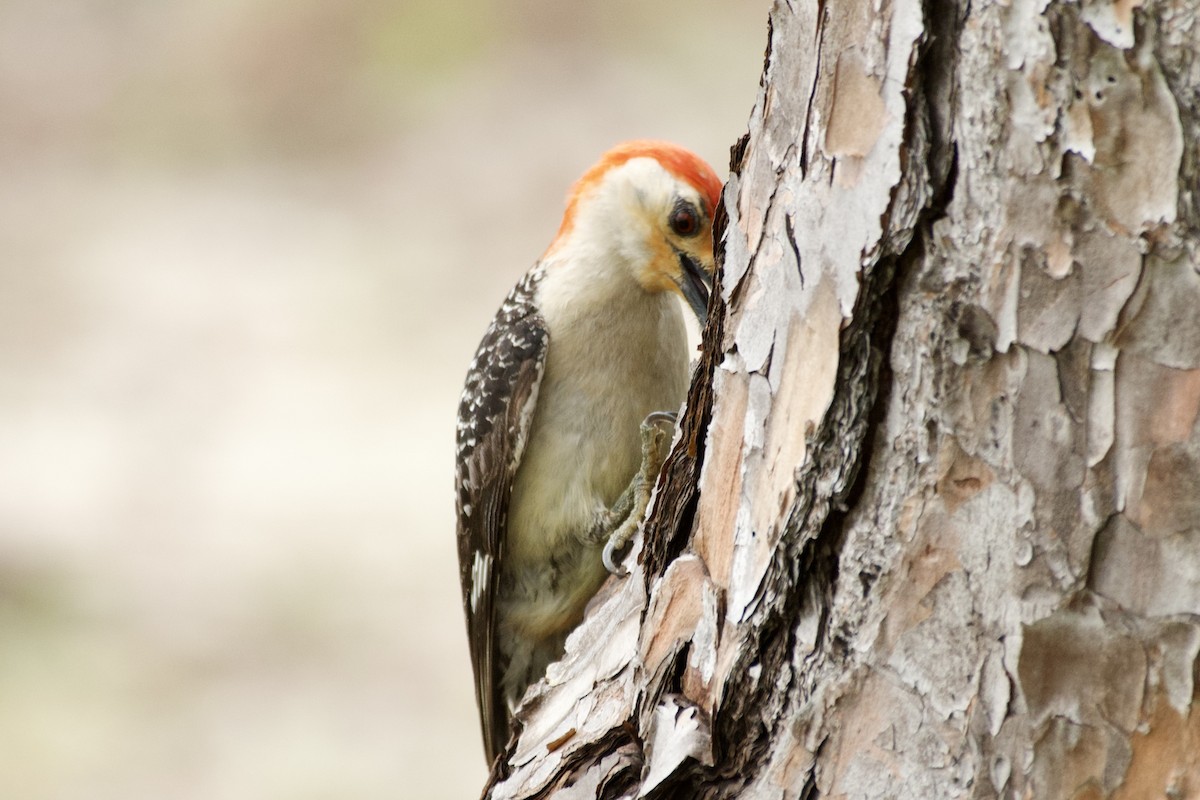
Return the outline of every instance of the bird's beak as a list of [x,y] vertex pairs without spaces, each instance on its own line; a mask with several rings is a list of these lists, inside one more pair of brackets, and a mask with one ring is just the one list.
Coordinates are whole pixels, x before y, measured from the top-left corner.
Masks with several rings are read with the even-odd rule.
[[675,281],[687,303],[696,316],[702,326],[706,323],[708,305],[711,282],[711,278],[692,257],[683,252],[679,252],[678,257],[681,268],[681,274]]

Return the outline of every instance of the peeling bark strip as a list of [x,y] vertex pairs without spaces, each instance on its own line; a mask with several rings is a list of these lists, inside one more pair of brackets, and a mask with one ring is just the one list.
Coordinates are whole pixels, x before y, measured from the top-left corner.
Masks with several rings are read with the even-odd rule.
[[1200,249],[1200,0],[1137,3],[795,2],[774,6],[762,85],[725,194],[724,258],[699,368],[631,577],[610,583],[518,715],[520,729],[484,792],[490,797],[1200,798]]

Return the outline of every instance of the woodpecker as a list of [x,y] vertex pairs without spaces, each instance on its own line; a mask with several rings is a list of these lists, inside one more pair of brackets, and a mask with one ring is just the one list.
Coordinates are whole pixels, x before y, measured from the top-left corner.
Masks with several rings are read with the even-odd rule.
[[686,394],[689,358],[680,298],[703,321],[714,266],[711,224],[722,186],[713,169],[695,154],[671,143],[644,140],[625,143],[605,153],[572,187],[559,231],[549,248],[509,293],[487,330],[470,366],[458,412],[456,464],[458,548],[461,584],[485,750],[491,762],[506,742],[510,715],[525,692],[561,654],[567,634],[581,621],[585,607],[613,567],[611,555],[622,547],[643,514],[662,459],[661,413],[677,409]]

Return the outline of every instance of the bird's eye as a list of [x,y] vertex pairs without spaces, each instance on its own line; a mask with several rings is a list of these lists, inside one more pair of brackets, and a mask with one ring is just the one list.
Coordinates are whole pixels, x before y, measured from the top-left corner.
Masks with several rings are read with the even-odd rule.
[[679,201],[673,209],[668,220],[671,229],[677,236],[690,237],[696,235],[700,229],[700,218],[695,206],[685,201]]

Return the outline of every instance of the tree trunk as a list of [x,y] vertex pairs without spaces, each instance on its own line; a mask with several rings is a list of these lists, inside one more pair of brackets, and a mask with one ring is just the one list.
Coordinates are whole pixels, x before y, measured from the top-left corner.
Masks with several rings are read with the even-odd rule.
[[1200,208],[1200,1],[1136,2],[795,2],[774,6],[763,82],[746,137],[734,150],[724,206],[723,264],[696,380],[630,576],[610,583],[519,716],[521,730],[488,783],[491,797],[891,797],[1200,798]]

